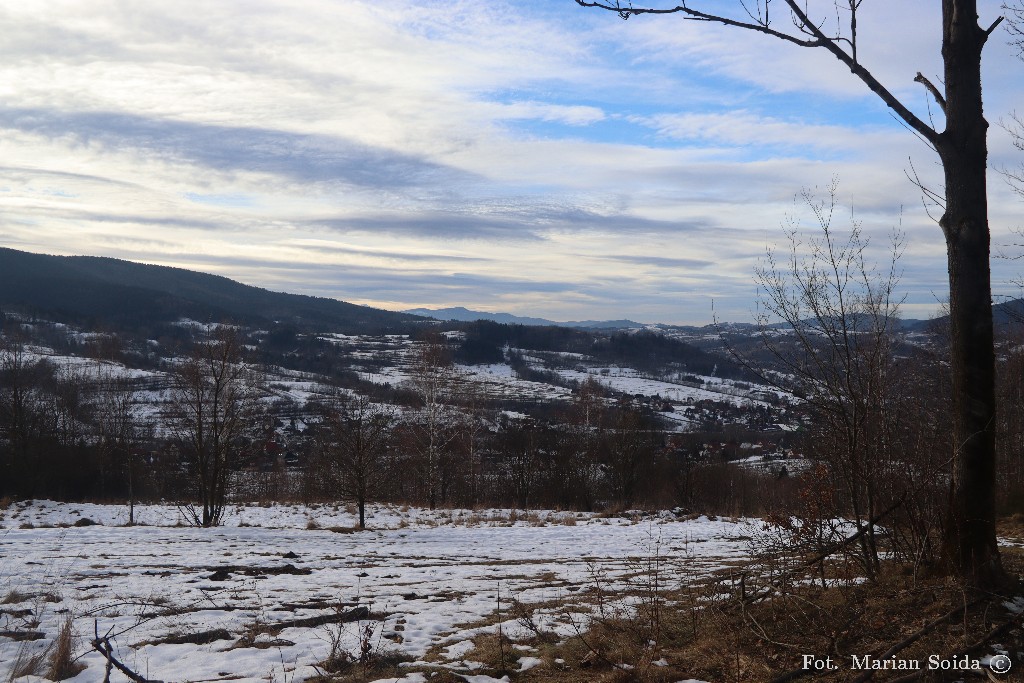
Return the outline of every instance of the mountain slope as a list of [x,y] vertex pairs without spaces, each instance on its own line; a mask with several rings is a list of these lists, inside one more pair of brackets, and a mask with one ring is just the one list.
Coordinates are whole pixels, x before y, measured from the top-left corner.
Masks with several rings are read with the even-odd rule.
[[414,315],[430,317],[442,320],[469,322],[480,320],[487,320],[504,324],[514,324],[536,326],[553,326],[590,329],[619,329],[642,328],[643,324],[628,320],[592,321],[594,320],[561,322],[540,318],[518,316],[508,313],[494,313],[467,309],[463,307],[431,309],[423,308],[409,309],[403,312]]
[[214,322],[229,320],[254,324],[290,324],[300,328],[327,331],[359,330],[407,326],[420,320],[414,316],[361,306],[332,299],[282,293],[242,284],[224,277],[175,268],[142,264],[110,258],[82,256],[53,256],[0,248],[0,307],[34,313],[44,313],[92,323],[105,322],[117,325],[149,324],[186,318]]

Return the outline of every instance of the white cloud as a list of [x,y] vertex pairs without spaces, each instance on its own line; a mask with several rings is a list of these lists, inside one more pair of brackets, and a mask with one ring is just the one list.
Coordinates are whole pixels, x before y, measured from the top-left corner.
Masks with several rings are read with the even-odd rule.
[[[39,251],[107,255],[209,270],[275,289],[324,294],[367,303],[462,305],[552,317],[707,321],[713,292],[717,309],[743,318],[750,309],[752,265],[776,235],[797,191],[839,175],[841,195],[875,232],[886,234],[904,204],[917,304],[943,283],[946,268],[937,229],[918,207],[917,193],[904,175],[911,159],[927,183],[941,179],[929,150],[895,124],[857,81],[828,57],[759,37],[668,18],[622,21],[563,2],[304,0],[233,3],[39,0],[0,8],[0,164],[0,243]],[[863,59],[919,112],[927,112],[914,72],[934,73],[937,56],[934,4],[916,0],[898,6],[876,2],[862,5]],[[993,41],[986,97],[1008,111],[1019,96],[1019,64],[1000,69],[1010,51]],[[993,226],[1010,227],[1017,218],[1017,199],[993,182]],[[1006,138],[993,131],[993,160],[1009,165],[1016,157]],[[714,284],[697,264],[714,261]],[[1005,281],[1012,267],[996,264]]]

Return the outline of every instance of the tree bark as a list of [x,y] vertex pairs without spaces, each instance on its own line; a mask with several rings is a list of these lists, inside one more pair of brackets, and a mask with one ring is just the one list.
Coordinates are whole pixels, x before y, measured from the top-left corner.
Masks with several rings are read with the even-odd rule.
[[983,115],[981,84],[981,53],[988,34],[978,26],[976,0],[943,0],[943,55],[946,96],[946,127],[935,142],[944,169],[946,206],[940,222],[947,245],[950,290],[951,360],[953,399],[954,446],[949,515],[943,555],[949,569],[970,584],[993,587],[1005,581],[995,536],[995,371],[986,180],[988,124]]

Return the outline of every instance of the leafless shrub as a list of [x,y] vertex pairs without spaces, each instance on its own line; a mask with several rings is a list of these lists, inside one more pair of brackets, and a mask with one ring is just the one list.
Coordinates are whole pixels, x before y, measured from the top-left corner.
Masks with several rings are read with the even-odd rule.
[[[372,679],[397,667],[405,658],[399,654],[382,646],[383,628],[378,622],[358,620],[352,623],[341,623],[324,626],[321,637],[328,645],[328,655],[313,667],[321,680],[333,680],[338,676],[349,676],[360,674],[364,678],[368,677]],[[354,648],[351,643],[354,638],[355,643]]]

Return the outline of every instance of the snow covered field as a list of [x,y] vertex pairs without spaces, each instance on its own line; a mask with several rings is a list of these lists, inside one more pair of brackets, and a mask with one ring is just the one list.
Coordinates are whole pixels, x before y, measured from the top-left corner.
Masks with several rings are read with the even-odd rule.
[[736,406],[751,405],[767,405],[763,399],[755,397],[772,396],[785,399],[786,395],[766,386],[747,383],[739,383],[747,388],[739,389],[736,381],[708,376],[689,375],[703,381],[703,388],[699,388],[683,383],[676,383],[648,378],[634,369],[612,366],[603,368],[592,368],[586,371],[559,369],[555,372],[566,379],[582,382],[591,379],[612,390],[631,395],[656,396],[675,402],[692,402],[706,400],[731,403]]
[[[125,507],[40,502],[13,504],[0,515],[0,631],[37,631],[45,637],[19,641],[0,635],[0,680],[6,680],[17,661],[46,648],[68,614],[79,637],[75,651],[87,668],[72,681],[101,681],[105,660],[87,645],[95,631],[111,634],[117,658],[146,677],[166,681],[304,681],[328,654],[333,639],[358,654],[360,634],[369,634],[374,647],[450,668],[474,681],[473,637],[498,629],[515,641],[532,635],[508,610],[511,599],[551,606],[534,615],[548,628],[567,637],[585,622],[584,607],[572,618],[574,606],[585,605],[596,577],[613,589],[634,578],[637,564],[655,553],[674,563],[691,580],[744,556],[749,527],[742,522],[677,519],[670,513],[645,517],[601,519],[588,514],[563,512],[441,511],[373,506],[368,521],[371,531],[351,532],[355,517],[338,506],[230,507],[225,526],[210,530],[175,526],[182,518],[174,506],[141,506],[135,515],[145,526],[127,527]],[[350,623],[317,624],[339,614],[362,615],[361,606],[370,614]],[[526,648],[515,650],[522,667],[539,664]],[[399,679],[409,683],[425,679],[418,672]],[[100,524],[69,527],[85,517]],[[115,671],[111,681],[128,680]],[[477,674],[477,681],[497,680]]]

